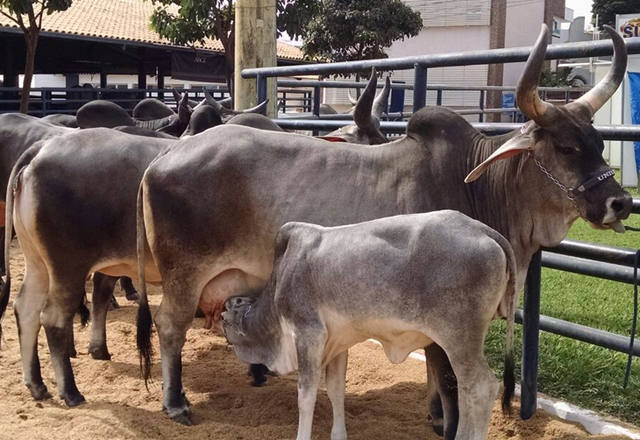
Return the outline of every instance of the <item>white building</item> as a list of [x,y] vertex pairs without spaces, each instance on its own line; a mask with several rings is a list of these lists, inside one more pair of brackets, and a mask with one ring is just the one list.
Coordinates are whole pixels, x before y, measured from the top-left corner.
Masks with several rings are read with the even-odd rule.
[[[486,50],[491,48],[529,46],[533,44],[540,30],[541,23],[546,22],[553,31],[553,41],[560,41],[561,35],[562,23],[566,22],[564,0],[506,0],[502,1],[490,0],[403,0],[403,2],[421,14],[424,27],[418,36],[395,42],[387,51],[388,57],[398,57],[468,51]],[[484,86],[488,84],[489,69],[487,65],[428,68],[427,79],[428,84],[437,84],[474,86]],[[443,105],[455,107],[478,107],[479,92],[444,92]],[[525,63],[516,63],[504,65],[502,86],[515,86]],[[348,104],[346,89],[328,91],[325,100],[329,103]],[[413,70],[393,72],[392,80],[413,84]],[[435,104],[436,92],[428,92],[427,97],[427,104]],[[405,95],[405,106],[412,106],[411,92]],[[503,37],[504,46],[500,43]]]

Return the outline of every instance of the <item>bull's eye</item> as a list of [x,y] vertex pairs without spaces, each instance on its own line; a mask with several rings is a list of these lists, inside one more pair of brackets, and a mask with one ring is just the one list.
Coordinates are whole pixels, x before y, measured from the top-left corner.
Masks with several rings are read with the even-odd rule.
[[556,147],[559,151],[561,153],[565,155],[569,155],[574,153],[577,151],[573,148],[564,146],[556,146]]

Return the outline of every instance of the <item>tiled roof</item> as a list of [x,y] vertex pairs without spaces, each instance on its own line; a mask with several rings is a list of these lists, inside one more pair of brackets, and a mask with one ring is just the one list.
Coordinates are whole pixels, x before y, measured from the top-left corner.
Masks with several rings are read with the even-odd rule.
[[[154,9],[152,2],[148,0],[74,0],[71,7],[63,12],[57,12],[50,15],[44,15],[42,25],[42,31],[55,33],[76,35],[136,42],[167,46],[175,46],[166,39],[160,37],[150,26],[150,17]],[[278,58],[294,60],[303,60],[303,55],[300,49],[294,46],[278,41],[277,46],[277,54]],[[196,47],[211,51],[224,52],[221,41],[207,39],[204,45],[197,44]],[[0,14],[0,27],[18,27],[14,22]]]

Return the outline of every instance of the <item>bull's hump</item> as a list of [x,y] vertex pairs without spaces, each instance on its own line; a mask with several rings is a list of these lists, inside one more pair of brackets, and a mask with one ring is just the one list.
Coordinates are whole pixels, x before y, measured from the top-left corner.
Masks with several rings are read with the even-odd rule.
[[444,137],[453,143],[458,140],[463,140],[471,137],[477,132],[466,120],[454,112],[446,108],[440,107],[425,107],[413,115],[410,119],[407,126],[407,133],[415,137],[421,137],[425,139],[430,139]]

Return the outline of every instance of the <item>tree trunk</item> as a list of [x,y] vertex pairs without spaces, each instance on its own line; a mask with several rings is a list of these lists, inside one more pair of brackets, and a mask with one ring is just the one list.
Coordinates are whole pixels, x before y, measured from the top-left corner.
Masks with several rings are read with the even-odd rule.
[[38,32],[33,30],[26,34],[25,33],[26,53],[26,57],[24,75],[20,108],[20,112],[25,114],[28,112],[29,96],[31,88],[31,82],[33,77],[35,65],[35,57],[38,40]]

